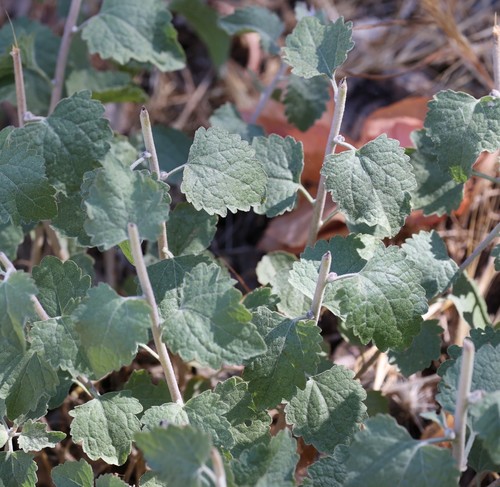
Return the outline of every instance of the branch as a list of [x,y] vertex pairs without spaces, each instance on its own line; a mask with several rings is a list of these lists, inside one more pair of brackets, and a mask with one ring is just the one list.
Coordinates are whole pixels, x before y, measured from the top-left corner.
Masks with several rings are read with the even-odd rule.
[[183,405],[183,400],[177,382],[171,361],[166,347],[161,338],[162,331],[161,328],[161,322],[158,309],[149,277],[147,271],[142,252],[138,230],[135,224],[129,222],[128,230],[130,245],[140,284],[147,301],[151,308],[151,312],[152,324],[151,328],[156,349],[158,353],[163,370],[172,399],[177,403]]
[[52,113],[58,103],[61,99],[68,56],[72,37],[79,13],[82,0],[72,0],[67,18],[66,19],[63,35],[60,46],[56,65],[54,85],[51,97],[49,112],[49,114]]

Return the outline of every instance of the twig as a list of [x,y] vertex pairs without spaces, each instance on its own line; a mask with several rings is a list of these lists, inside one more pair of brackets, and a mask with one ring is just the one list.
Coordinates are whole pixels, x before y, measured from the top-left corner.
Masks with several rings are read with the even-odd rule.
[[211,450],[211,456],[214,474],[215,474],[215,481],[216,487],[227,487],[227,483],[226,478],[223,461],[221,456],[217,448],[213,447]]
[[255,124],[257,121],[266,104],[270,98],[277,84],[287,69],[287,65],[282,61],[280,67],[275,75],[269,84],[260,95],[260,98],[255,110],[249,120],[249,124]]
[[354,377],[354,380],[359,379],[363,376],[366,372],[374,363],[377,360],[381,353],[378,349],[373,354],[362,366],[359,370]]
[[61,260],[64,261],[68,260],[70,256],[66,248],[62,246],[56,233],[50,226],[49,221],[43,221],[43,226],[50,246],[55,255]]
[[[347,93],[347,84],[344,77],[337,88],[334,81],[332,81],[335,93],[335,108],[324,156],[325,158],[335,150],[334,140],[339,134],[344,112]],[[316,240],[321,224],[322,217],[326,200],[326,178],[321,174],[316,198],[306,246],[312,247]]]
[[500,223],[498,223],[493,229],[485,238],[474,250],[472,253],[459,267],[457,274],[464,271],[475,259],[496,237],[500,230]]
[[328,277],[330,270],[332,259],[331,252],[327,251],[323,256],[320,264],[319,273],[313,298],[310,313],[316,324],[318,324],[321,308],[326,287],[327,283],[329,282]]
[[473,342],[468,339],[463,342],[462,362],[457,393],[456,404],[454,419],[454,425],[455,439],[453,443],[452,455],[455,460],[456,464],[460,471],[464,471],[467,467],[467,459],[465,456],[466,429],[467,425],[466,419],[468,406],[468,400],[471,390],[475,350]]
[[[149,162],[150,160],[150,169],[151,173],[156,174],[158,181],[161,177],[159,163],[155,145],[153,137],[151,123],[147,109],[143,106],[140,113],[140,120],[143,138],[146,150],[150,155]],[[158,251],[160,259],[166,259],[172,256],[171,255],[168,249],[168,245],[166,223],[162,221],[160,235],[158,238]]]
[[17,45],[17,41],[13,47],[10,53],[13,59],[14,73],[16,94],[16,98],[18,119],[18,123],[19,127],[23,127],[25,115],[27,111],[27,106],[25,90],[23,70],[22,67],[21,51]]
[[144,260],[141,248],[138,230],[135,224],[129,222],[128,229],[129,239],[139,281],[145,297],[151,308],[152,327],[151,327],[155,345],[163,370],[172,399],[179,404],[183,404],[183,400],[179,389],[171,361],[166,347],[161,338],[162,333],[159,313],[153,291]]
[[495,17],[495,22],[492,30],[493,38],[493,65],[494,85],[494,89],[499,93],[495,96],[500,96],[500,27],[497,23],[496,14]]
[[75,383],[79,385],[90,397],[95,398],[99,397],[100,395],[99,391],[95,388],[94,384],[86,377],[82,375],[80,375],[77,377],[72,379]]
[[72,37],[80,9],[82,0],[72,0],[67,18],[65,24],[63,35],[58,54],[55,72],[54,86],[51,97],[49,113],[52,113],[62,96],[62,92],[67,61]]
[[[500,178],[495,177],[475,170],[472,170],[472,175],[478,177],[479,177],[494,183],[495,184],[500,184]],[[500,97],[500,93],[499,91],[499,95]]]

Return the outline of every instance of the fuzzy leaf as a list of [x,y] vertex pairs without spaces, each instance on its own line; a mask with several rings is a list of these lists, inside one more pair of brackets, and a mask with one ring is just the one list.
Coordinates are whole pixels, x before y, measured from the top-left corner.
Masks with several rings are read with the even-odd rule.
[[122,465],[127,459],[131,451],[134,434],[140,430],[140,423],[136,415],[142,411],[142,407],[137,399],[131,397],[127,391],[106,393],[68,412],[74,418],[71,424],[71,435],[74,442],[82,442],[83,449],[90,459],[95,460],[101,459],[112,465]]
[[417,150],[407,150],[416,180],[417,184],[417,188],[412,191],[412,205],[414,209],[422,209],[425,215],[436,214],[440,216],[444,214],[449,214],[458,208],[463,198],[464,185],[453,180],[449,172],[441,168],[437,162],[436,148],[424,129],[412,133],[411,138]]
[[78,461],[67,461],[64,463],[53,468],[51,474],[52,479],[56,487],[94,487],[94,479],[92,468],[83,458]]
[[184,16],[190,25],[206,46],[210,57],[215,66],[219,68],[225,63],[229,55],[231,41],[228,35],[218,24],[218,16],[216,10],[201,0],[175,0],[168,5],[171,10]]
[[84,274],[77,264],[71,260],[63,262],[57,258],[52,256],[46,256],[39,265],[34,267],[32,273],[36,284],[39,290],[39,301],[46,312],[52,317],[71,314],[85,295],[91,284],[91,280],[90,276]]
[[343,17],[338,18],[335,22],[324,25],[315,17],[305,17],[299,21],[292,33],[286,39],[286,46],[283,50],[283,60],[292,67],[292,73],[303,78],[312,78],[319,75],[324,75],[333,80],[335,71],[347,58],[347,54],[354,46],[351,36],[352,32],[352,22],[345,23]]
[[454,180],[463,184],[471,175],[472,167],[481,151],[495,152],[500,146],[500,98],[489,96],[485,96],[478,100],[468,94],[448,90],[439,92],[429,104],[429,108],[424,125],[434,145],[438,163],[443,170],[449,171]]
[[291,487],[295,486],[294,473],[298,457],[296,450],[296,442],[287,429],[279,432],[276,436],[272,437],[269,442],[256,444],[241,453],[238,458],[232,459],[231,466],[238,486],[247,487],[257,486],[262,487],[272,487],[276,486],[285,487]]
[[265,134],[261,126],[247,123],[242,119],[241,115],[233,103],[225,103],[216,109],[211,116],[209,120],[212,126],[221,128],[231,133],[237,134],[244,140],[251,143],[254,138],[258,136],[264,136]]
[[426,290],[426,297],[429,300],[446,290],[451,284],[458,270],[458,266],[448,255],[445,244],[437,232],[433,230],[429,232],[422,231],[414,235],[403,243],[402,248],[406,252],[408,260],[412,261],[422,274],[421,286]]
[[215,235],[218,217],[214,215],[210,215],[203,210],[197,211],[193,206],[188,203],[179,203],[170,214],[168,226],[169,237],[168,241],[169,245],[169,250],[175,255],[199,254],[209,247]]
[[18,440],[20,448],[26,452],[31,451],[38,451],[44,448],[53,448],[55,445],[66,437],[65,433],[58,431],[48,431],[47,429],[48,425],[41,422],[34,422],[30,420],[23,424],[21,435],[20,435]]
[[379,415],[366,421],[364,430],[356,434],[354,440],[349,449],[349,455],[346,465],[348,472],[344,487],[356,487],[362,485],[366,487],[379,487],[383,485],[412,485],[412,487],[454,487],[458,486],[459,472],[455,465],[450,450],[428,445],[423,442],[413,439],[405,429],[398,425],[394,419],[386,415]]
[[135,223],[142,238],[149,240],[155,240],[161,231],[161,223],[166,221],[168,217],[170,198],[168,194],[169,186],[152,178],[148,171],[132,171],[116,159],[109,158],[106,167],[98,171],[90,187],[85,201],[88,217],[84,226],[85,230],[91,237],[92,244],[108,249],[128,239],[127,223]]
[[430,365],[431,361],[439,358],[441,351],[441,341],[440,334],[444,331],[438,324],[438,320],[423,321],[419,334],[414,338],[412,343],[408,349],[400,352],[390,351],[388,353],[391,363],[396,363],[402,374],[408,377],[413,374],[426,368]]
[[[475,356],[471,390],[482,390],[486,392],[494,392],[500,389],[500,374],[497,373],[500,368],[500,344],[493,345],[488,342],[477,348]],[[441,375],[442,379],[438,386],[439,392],[435,398],[442,406],[446,410],[452,412],[455,410],[458,385],[462,360],[461,349],[460,350],[460,356],[444,363],[438,370],[438,374]]]
[[82,31],[82,38],[87,41],[90,54],[98,53],[102,59],[111,59],[124,66],[131,60],[142,62],[148,62],[154,65],[161,71],[171,71],[181,69],[185,66],[185,55],[177,39],[177,33],[171,23],[172,17],[164,3],[158,0],[143,0],[140,4],[134,0],[104,0],[99,13],[89,19]]
[[264,409],[272,407],[292,397],[297,388],[302,389],[306,386],[307,375],[315,373],[319,360],[321,337],[319,328],[311,321],[306,322],[288,319],[277,313],[271,312],[265,308],[259,308],[254,314],[252,321],[257,327],[267,346],[267,351],[254,359],[247,362],[243,375],[243,379],[249,382],[248,387],[253,396],[254,402],[259,409]]
[[483,447],[487,450],[490,457],[495,463],[500,464],[500,390],[485,395],[481,401],[470,406],[470,412],[472,429],[482,441]]
[[347,443],[359,428],[360,424],[366,416],[366,408],[362,401],[366,398],[366,393],[358,381],[353,380],[354,373],[344,367],[335,365],[329,370],[308,379],[305,389],[297,391],[285,408],[286,419],[288,423],[293,425],[293,431],[296,436],[303,436],[305,442],[313,444],[321,453],[332,453],[337,445]]
[[270,218],[277,216],[294,208],[297,202],[297,194],[300,183],[300,178],[304,164],[304,159],[302,143],[289,136],[283,138],[272,133],[269,137],[258,137],[253,139],[252,146],[255,150],[256,157],[261,163],[268,177],[265,202],[254,209],[257,214],[264,214]]
[[[69,238],[75,238],[77,244],[83,247],[91,247],[92,245],[89,237],[84,229],[84,225],[87,215],[83,203],[81,191],[76,191],[68,196],[61,192],[57,193],[57,200],[58,212],[57,216],[53,218],[51,224],[58,232],[61,236]],[[87,174],[93,174],[93,172],[88,172]]]
[[30,149],[34,150],[45,159],[47,177],[52,185],[69,195],[79,190],[84,173],[93,169],[98,166],[97,162],[107,153],[112,133],[107,120],[103,118],[104,106],[99,102],[91,99],[90,91],[82,91],[60,101],[53,112],[46,118],[40,121],[29,123],[24,127],[13,131],[7,139],[6,145],[26,143]]
[[263,49],[272,54],[278,54],[279,48],[277,42],[284,30],[284,25],[276,14],[265,8],[258,6],[249,6],[244,8],[238,9],[232,14],[219,19],[219,26],[231,36],[237,34],[248,32],[257,32],[260,36]]
[[17,250],[19,245],[23,242],[24,238],[24,232],[22,227],[13,224],[9,222],[7,223],[0,224],[0,248],[6,255],[9,259],[13,261],[17,258]]
[[373,257],[357,275],[338,282],[338,294],[340,313],[344,317],[346,326],[351,329],[361,340],[365,344],[372,340],[377,347],[382,351],[392,348],[398,350],[406,348],[410,345],[414,337],[419,333],[422,320],[421,315],[427,311],[427,302],[425,298],[425,290],[420,286],[421,272],[408,260],[404,251],[396,247],[377,250]]
[[190,150],[188,163],[184,171],[184,177],[181,188],[187,199],[198,210],[203,209],[210,214],[216,214],[225,217],[228,210],[234,213],[238,210],[248,211],[251,207],[259,204],[264,200],[267,181],[267,176],[260,162],[256,159],[254,150],[236,134],[231,134],[225,130],[217,127],[207,129],[201,128],[196,131],[194,141]]
[[340,445],[336,447],[332,456],[323,457],[311,465],[308,469],[308,476],[304,480],[303,487],[343,487],[347,473],[345,463],[348,457],[348,448],[344,445]]
[[313,126],[316,120],[320,119],[326,109],[326,105],[330,98],[330,83],[324,77],[319,76],[306,79],[292,74],[289,78],[284,99],[285,113],[289,122],[293,124],[302,131],[306,131]]
[[388,139],[386,135],[382,135],[369,142],[360,149],[355,151],[351,150],[341,153],[327,156],[322,172],[326,179],[326,187],[349,220],[355,224],[365,224],[372,227],[378,226],[384,236],[393,236],[397,234],[410,212],[411,191],[416,188],[416,181],[411,169],[408,156],[404,155],[404,150],[396,140]]
[[159,478],[165,480],[168,485],[181,485],[185,487],[200,487],[202,483],[202,467],[209,461],[211,446],[210,436],[191,426],[181,426],[169,425],[166,429],[158,428],[151,431],[136,434],[135,439],[138,446],[142,451],[149,466],[157,473]]
[[[179,130],[161,125],[153,126],[153,134],[161,171],[169,172],[187,162],[189,155],[189,151],[192,144],[192,139],[183,132]],[[182,172],[172,174],[168,179],[169,184],[181,185],[182,179]]]
[[33,459],[33,454],[26,453],[21,451],[9,452],[3,451],[5,452],[0,452],[0,482],[2,487],[33,487],[37,482],[37,477],[36,473],[37,469],[37,465]]
[[160,298],[159,305],[160,314],[164,320],[163,326],[166,331],[165,339],[174,353],[179,353],[185,361],[195,360],[216,369],[223,364],[239,364],[244,360],[259,354],[265,351],[265,345],[255,326],[250,323],[251,313],[240,303],[241,293],[234,288],[234,281],[221,274],[221,269],[215,264],[208,265],[201,263],[185,276],[181,284],[176,288],[169,290]]
[[151,376],[147,370],[134,370],[126,383],[124,384],[123,389],[131,392],[131,396],[137,399],[143,407],[144,411],[146,411],[153,406],[158,406],[170,402],[171,398],[167,384],[164,380],[160,380],[157,384],[153,384]]
[[142,298],[124,298],[120,296],[106,284],[102,283],[97,287],[90,289],[87,297],[74,312],[72,316],[75,321],[75,329],[78,334],[84,352],[93,373],[93,378],[98,379],[110,372],[130,363],[135,356],[139,344],[148,342],[148,331],[150,327],[150,307]]
[[499,244],[495,246],[491,252],[491,257],[494,257],[494,263],[495,269],[496,271],[500,271],[500,244]]

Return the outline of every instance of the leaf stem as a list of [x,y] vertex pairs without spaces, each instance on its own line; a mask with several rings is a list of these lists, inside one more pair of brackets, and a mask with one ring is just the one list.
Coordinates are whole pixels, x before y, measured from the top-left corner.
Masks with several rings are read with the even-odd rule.
[[100,395],[99,391],[95,388],[94,384],[86,377],[82,375],[77,376],[79,377],[73,378],[73,381],[81,387],[90,397],[95,398],[99,397]]
[[211,450],[211,456],[213,468],[215,475],[215,481],[216,487],[227,487],[226,476],[223,463],[222,458],[217,448],[213,447]]
[[479,177],[494,183],[495,184],[500,184],[500,178],[495,177],[475,170],[472,170],[472,175],[478,177]]
[[27,111],[27,106],[23,71],[22,66],[21,51],[17,45],[17,41],[13,47],[10,53],[13,59],[14,74],[16,94],[17,109],[18,119],[18,123],[19,127],[23,127],[25,118]]
[[250,125],[256,123],[266,104],[270,98],[277,84],[280,80],[286,71],[287,65],[282,61],[280,66],[277,72],[267,87],[261,93],[259,101],[252,115],[249,120]]
[[301,192],[308,202],[314,205],[315,200],[308,191],[302,184],[299,184],[298,189],[299,192]]
[[[335,103],[335,107],[324,156],[324,161],[328,155],[335,151],[336,145],[334,140],[339,134],[345,108],[345,104],[347,95],[347,83],[344,77],[337,87],[333,84],[335,93],[334,97]],[[312,247],[317,238],[317,235],[321,226],[321,221],[326,200],[326,180],[325,176],[321,175],[318,185],[317,195],[314,203],[312,219],[310,225],[308,238],[306,246]]]
[[328,282],[328,277],[330,270],[332,259],[331,252],[327,251],[323,256],[320,264],[319,273],[313,298],[310,313],[314,319],[315,323],[318,324],[321,308],[325,291],[326,286]]
[[133,162],[130,166],[130,169],[133,170],[139,165],[145,161],[145,159],[149,159],[151,156],[150,152],[144,151],[137,160]]
[[72,0],[66,21],[56,63],[54,86],[51,97],[49,110],[49,114],[52,113],[59,101],[61,100],[65,74],[66,67],[70,48],[71,40],[80,10],[82,0]]
[[16,272],[16,269],[12,262],[10,261],[4,252],[0,252],[0,263],[2,264],[6,271],[4,276],[4,280],[7,280],[10,274]]
[[500,230],[500,221],[477,247],[476,247],[472,253],[459,267],[457,274],[464,271],[475,259],[496,237]]
[[128,223],[128,231],[131,250],[133,256],[140,285],[151,308],[152,328],[151,326],[154,341],[172,399],[177,403],[183,405],[183,400],[177,382],[172,364],[166,346],[162,341],[161,337],[162,333],[160,316],[149,277],[147,271],[142,252],[137,226],[132,223]]
[[498,92],[494,95],[499,96],[500,94],[500,27],[497,23],[496,14],[495,16],[495,24],[492,29],[493,39],[493,65],[494,85],[494,89]]
[[466,421],[469,398],[471,390],[473,369],[475,352],[475,348],[473,342],[468,339],[463,342],[462,362],[457,393],[456,405],[454,419],[454,425],[455,439],[453,443],[452,455],[460,471],[464,471],[467,467],[467,459],[465,455],[465,446],[467,422]]
[[160,361],[160,356],[151,348],[146,344],[140,344],[139,346],[157,360]]
[[183,171],[187,165],[187,163],[185,163],[175,168],[168,172],[162,172],[161,178],[164,182],[166,180],[174,174],[178,172]]
[[340,212],[340,208],[338,207],[333,210],[332,210],[330,214],[328,214],[326,218],[320,222],[322,227],[324,225],[327,223],[333,218]]
[[[151,173],[156,174],[158,181],[161,177],[159,163],[153,136],[149,114],[145,106],[142,106],[140,114],[140,120],[143,138],[146,150],[150,155],[149,162],[150,160],[150,169]],[[160,259],[166,259],[172,257],[168,249],[168,245],[166,223],[162,221],[160,235],[158,239],[158,251]]]
[[50,317],[44,309],[41,304],[37,297],[35,295],[31,295],[30,298],[34,306],[35,311],[41,321],[46,321],[50,319]]
[[454,435],[450,435],[452,436],[435,437],[422,440],[419,441],[420,444],[427,445],[439,443],[444,442],[449,442],[454,440],[455,439]]

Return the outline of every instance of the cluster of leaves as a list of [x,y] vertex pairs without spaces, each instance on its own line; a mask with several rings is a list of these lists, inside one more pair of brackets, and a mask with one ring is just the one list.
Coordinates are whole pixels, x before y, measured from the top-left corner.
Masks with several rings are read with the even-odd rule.
[[[415,133],[415,149],[404,148],[384,135],[356,150],[327,156],[322,170],[328,190],[346,218],[352,234],[308,246],[299,258],[280,252],[264,256],[256,271],[262,287],[243,297],[225,268],[208,251],[218,220],[229,212],[250,211],[273,217],[295,208],[303,164],[303,146],[291,137],[265,136],[261,127],[245,123],[233,105],[224,105],[211,116],[211,127],[197,129],[193,141],[160,127],[154,133],[178,159],[166,159],[164,169],[186,163],[179,186],[187,201],[170,210],[169,186],[145,169],[130,170],[139,149],[111,131],[101,101],[141,100],[145,95],[132,82],[130,71],[152,65],[163,71],[182,68],[185,59],[168,11],[161,0],[104,0],[100,12],[86,21],[74,39],[66,84],[67,95],[50,114],[21,128],[8,127],[0,132],[0,247],[12,259],[25,233],[45,219],[69,242],[70,260],[45,257],[30,275],[6,266],[0,288],[0,440],[7,448],[0,455],[0,477],[4,485],[31,486],[37,481],[32,451],[53,447],[67,435],[48,430],[41,418],[62,403],[74,383],[86,384],[93,398],[71,410],[71,440],[80,444],[89,459],[124,465],[135,442],[152,470],[139,479],[142,486],[216,485],[213,446],[221,451],[228,485],[295,485],[297,437],[319,450],[323,457],[311,466],[303,486],[376,486],[410,482],[416,486],[455,486],[460,475],[450,451],[414,439],[387,414],[367,419],[366,393],[351,371],[324,358],[319,327],[309,317],[322,257],[328,250],[333,257],[330,271],[338,278],[326,285],[323,305],[341,320],[343,328],[363,344],[374,343],[408,376],[424,368],[440,354],[440,327],[422,319],[430,301],[449,289],[459,271],[436,232],[419,232],[400,246],[384,246],[381,239],[396,235],[413,207],[437,214],[449,213],[461,202],[463,186],[479,153],[500,147],[500,99],[489,96],[478,100],[464,93],[440,92],[430,104],[424,130]],[[181,404],[172,401],[165,382],[154,385],[147,371],[134,372],[122,390],[99,395],[89,384],[132,362],[140,346],[150,341],[151,308],[141,296],[121,297],[107,283],[92,287],[92,261],[85,249],[126,247],[128,223],[136,224],[141,238],[154,243],[167,220],[171,259],[157,260],[150,254],[147,271],[162,321],[163,341],[183,360],[216,370],[229,365],[245,366],[241,377],[232,377]],[[284,100],[288,118],[304,131],[322,114],[335,73],[353,47],[350,24],[341,19],[333,23],[302,13],[281,54],[292,70]],[[478,351],[472,387],[487,392],[469,411],[469,432],[475,437],[468,463],[477,471],[499,469],[499,394],[498,371],[500,334],[473,313],[480,299],[466,276],[460,277],[453,292],[462,313],[475,329],[472,337]],[[186,17],[207,44],[213,63],[221,66],[228,54],[230,36],[253,30],[260,34],[263,50],[278,56],[283,25],[275,15],[259,7],[248,7],[222,18],[198,0],[175,0],[170,8]],[[59,39],[36,22],[17,21],[13,24],[24,58],[29,108],[46,115]],[[454,412],[461,351],[455,347],[439,372],[442,378],[438,400],[445,410]],[[55,467],[51,474],[56,487],[93,484],[92,468],[84,459]],[[13,102],[13,77],[7,57],[12,37],[5,28],[0,31],[0,96]],[[117,71],[97,72],[80,61],[86,52],[117,63]],[[290,427],[271,437],[269,410],[285,403],[282,413]],[[104,474],[95,481],[99,487],[126,485],[114,476]],[[47,315],[43,320],[34,304],[34,295]],[[14,436],[20,450],[11,451]]]

